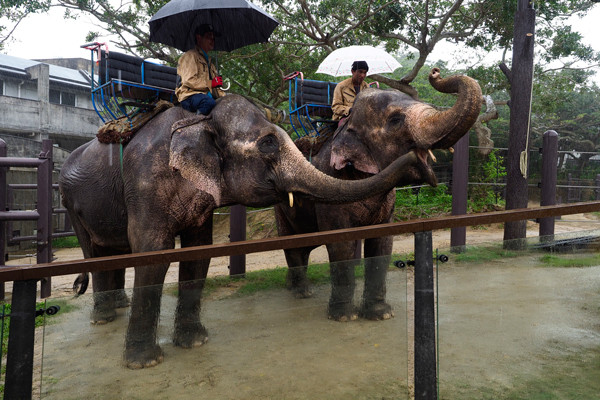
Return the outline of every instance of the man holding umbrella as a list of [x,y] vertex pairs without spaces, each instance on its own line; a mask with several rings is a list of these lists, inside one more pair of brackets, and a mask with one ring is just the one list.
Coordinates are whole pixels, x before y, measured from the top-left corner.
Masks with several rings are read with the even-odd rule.
[[215,99],[224,96],[225,92],[221,89],[222,85],[222,79],[218,72],[217,68],[207,53],[215,48],[215,38],[221,35],[217,32],[215,32],[211,24],[202,24],[195,31],[196,46],[183,54],[178,61],[177,73],[181,79],[181,84],[176,89],[175,93],[179,102],[184,109],[201,114],[208,115],[216,103]]
[[336,85],[332,102],[333,120],[340,121],[340,125],[348,117],[356,97],[360,91],[367,88],[368,84],[364,80],[367,74],[369,68],[366,61],[355,61],[352,63],[351,70],[352,76]]

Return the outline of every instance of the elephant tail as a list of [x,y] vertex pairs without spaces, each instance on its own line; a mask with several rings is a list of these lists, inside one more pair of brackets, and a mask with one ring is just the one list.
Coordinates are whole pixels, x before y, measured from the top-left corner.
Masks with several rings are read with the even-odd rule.
[[89,273],[82,273],[78,275],[73,284],[73,291],[75,292],[76,296],[76,297],[85,293],[89,284]]

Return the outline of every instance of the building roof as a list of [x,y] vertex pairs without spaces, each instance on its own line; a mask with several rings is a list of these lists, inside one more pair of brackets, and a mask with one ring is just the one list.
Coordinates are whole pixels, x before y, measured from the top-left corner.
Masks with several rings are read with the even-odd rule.
[[[49,78],[50,82],[57,83],[65,85],[76,86],[80,88],[90,88],[90,79],[89,75],[86,71],[67,68],[49,64]],[[42,63],[38,61],[25,59],[11,56],[4,54],[0,54],[0,73],[7,73],[16,76],[21,76],[24,78],[29,78],[26,69]]]

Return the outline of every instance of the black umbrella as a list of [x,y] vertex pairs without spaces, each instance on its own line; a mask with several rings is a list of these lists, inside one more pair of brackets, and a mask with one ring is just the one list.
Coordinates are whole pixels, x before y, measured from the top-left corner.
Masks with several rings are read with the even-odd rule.
[[194,33],[197,27],[202,24],[211,24],[216,32],[221,35],[216,38],[214,50],[229,51],[252,44],[266,42],[273,31],[280,23],[262,9],[246,0],[171,0],[156,13],[149,21],[150,29],[150,41],[164,44],[185,51],[194,47],[196,43]]

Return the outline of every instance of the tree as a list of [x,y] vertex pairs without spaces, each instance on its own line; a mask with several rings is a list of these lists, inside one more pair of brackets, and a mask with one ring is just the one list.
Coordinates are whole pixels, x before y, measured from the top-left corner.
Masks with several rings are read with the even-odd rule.
[[[224,76],[231,78],[234,91],[251,96],[266,104],[280,108],[287,100],[287,86],[281,79],[290,72],[301,69],[306,76],[313,77],[320,61],[332,50],[352,44],[383,44],[388,51],[407,54],[410,67],[402,76],[373,75],[373,79],[417,97],[418,93],[412,84],[429,59],[432,52],[442,41],[450,41],[481,52],[498,51],[504,55],[511,49],[513,33],[513,18],[516,6],[516,1],[478,0],[264,0],[256,2],[281,22],[268,44],[251,46],[218,56]],[[91,15],[98,21],[99,31],[90,33],[85,40],[92,41],[103,31],[117,36],[116,47],[130,53],[162,60],[174,66],[180,51],[149,42],[147,20],[169,0],[0,0],[2,16],[12,15],[13,20],[32,12],[45,12],[50,7],[62,7],[70,18],[81,12]],[[600,58],[591,48],[581,45],[578,35],[565,24],[566,17],[578,13],[584,13],[592,7],[593,0],[551,0],[536,3],[539,29],[535,38],[540,44],[540,59],[547,63],[561,60],[560,68],[573,68],[577,62],[586,62],[585,67],[597,65]],[[464,59],[465,72],[480,80],[485,94],[501,93],[509,87],[496,66],[483,67],[477,59]],[[316,76],[320,80],[332,78]]]

